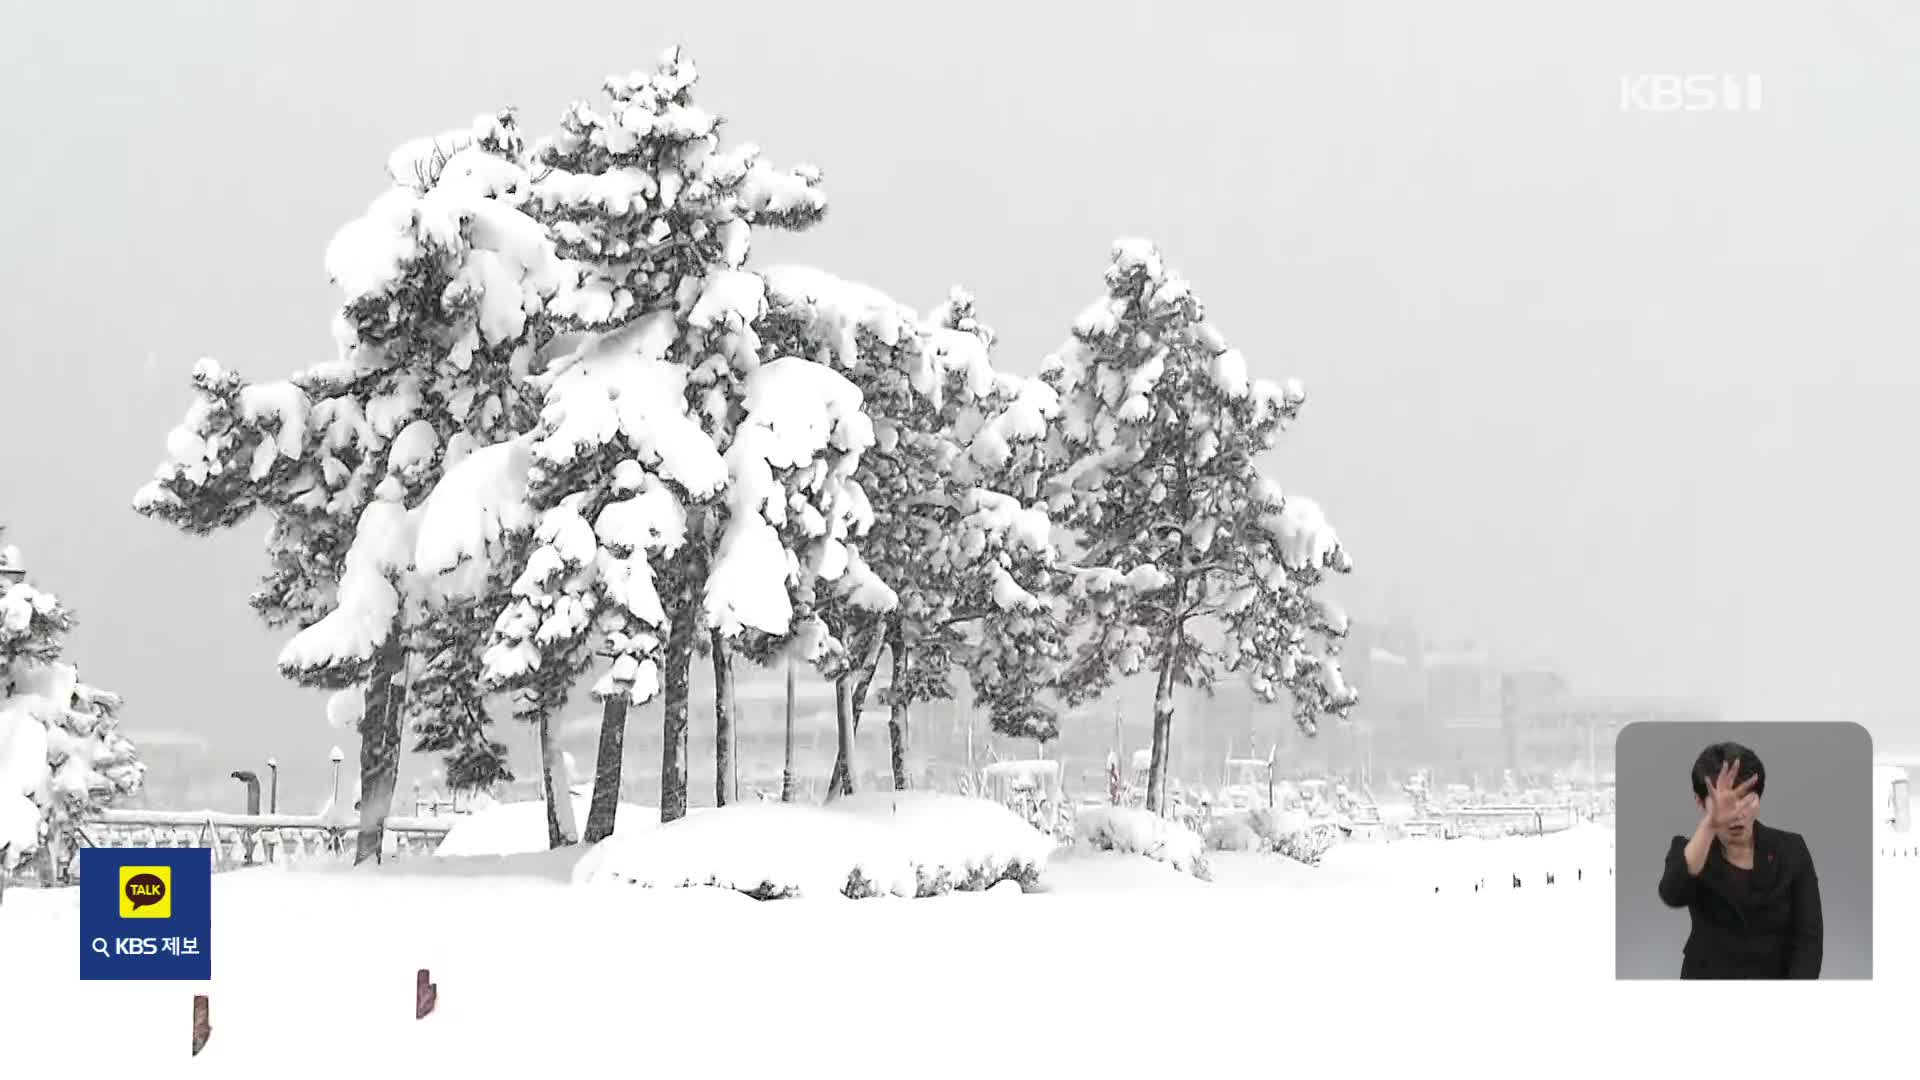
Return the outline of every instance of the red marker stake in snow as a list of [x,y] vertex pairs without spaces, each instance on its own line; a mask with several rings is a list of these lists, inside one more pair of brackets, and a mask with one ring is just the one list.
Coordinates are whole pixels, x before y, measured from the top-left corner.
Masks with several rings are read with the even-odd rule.
[[422,968],[417,971],[416,980],[416,1020],[423,1018],[432,1012],[437,1002],[437,984],[431,983],[428,969]]
[[192,1029],[192,1055],[197,1056],[202,1050],[210,1037],[209,1000],[208,995],[197,995],[193,998]]

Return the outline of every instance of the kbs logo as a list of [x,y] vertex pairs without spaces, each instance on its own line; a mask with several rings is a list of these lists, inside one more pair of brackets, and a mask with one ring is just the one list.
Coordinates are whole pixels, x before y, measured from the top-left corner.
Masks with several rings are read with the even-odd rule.
[[1664,73],[1621,75],[1620,80],[1620,107],[1622,111],[1683,112],[1717,111],[1759,111],[1762,99],[1762,80],[1758,74],[1698,74]]
[[171,892],[172,870],[171,866],[123,866],[119,868],[119,914],[121,918],[142,918],[169,919],[172,914]]

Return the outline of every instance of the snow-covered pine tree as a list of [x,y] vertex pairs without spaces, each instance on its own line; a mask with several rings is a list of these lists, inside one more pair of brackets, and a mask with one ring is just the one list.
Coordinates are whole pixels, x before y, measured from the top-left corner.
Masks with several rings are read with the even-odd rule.
[[545,374],[546,420],[533,448],[531,491],[537,526],[517,592],[495,635],[496,676],[503,685],[525,686],[580,667],[601,640],[612,665],[595,692],[607,702],[588,838],[610,833],[619,789],[621,732],[629,704],[649,699],[664,681],[661,819],[674,821],[686,811],[688,693],[696,643],[703,634],[724,663],[728,641],[749,630],[782,637],[792,630],[795,581],[804,565],[791,543],[800,534],[825,574],[846,562],[837,538],[853,528],[861,503],[840,460],[857,454],[867,434],[854,388],[822,366],[764,354],[753,328],[764,302],[761,279],[743,269],[753,227],[805,228],[825,212],[813,169],[778,172],[761,163],[753,145],[720,149],[719,119],[693,102],[697,73],[677,49],[668,51],[656,71],[607,80],[605,114],[578,102],[536,156],[546,171],[535,187],[537,209],[565,255],[585,267],[579,283],[552,304],[579,342]]
[[[266,541],[269,568],[249,602],[269,627],[306,630],[333,611],[358,537],[358,523],[373,497],[389,435],[371,422],[361,403],[349,395],[336,395],[338,374],[329,370],[310,371],[286,380],[252,385],[208,359],[194,368],[195,400],[168,439],[169,458],[134,499],[138,511],[198,536],[230,527],[261,511],[271,519]],[[394,685],[403,657],[392,649],[358,681],[336,686],[358,685],[363,699],[355,713],[362,738],[362,791],[387,755],[379,733],[391,727]]]
[[[988,355],[995,337],[976,317],[970,295],[957,289],[935,314],[935,338],[950,384],[937,425],[958,454],[942,472],[960,515],[938,565],[948,578],[937,591],[945,605],[919,634],[930,661],[918,665],[936,673],[958,650],[975,702],[986,708],[992,729],[1001,736],[1047,742],[1058,735],[1058,712],[1045,698],[1054,692],[1067,655],[1066,599],[1078,572],[1063,562],[1042,496],[1045,483],[1062,465],[1056,426],[1061,410],[1055,391],[1041,380],[993,372]],[[904,710],[896,703],[893,709],[904,726]]]
[[527,605],[529,580],[549,574],[575,578],[581,571],[579,531],[563,514],[552,514],[538,530],[530,496],[531,447],[540,433],[538,429],[477,450],[452,465],[417,511],[412,567],[422,594],[464,606],[483,644],[477,677],[465,692],[479,695],[483,714],[490,700],[504,700],[516,715],[534,724],[539,743],[539,765],[550,847],[573,843],[580,837],[571,799],[570,773],[552,722],[591,659],[584,653],[560,656],[567,663],[549,663],[532,677],[506,687],[501,672],[519,672],[529,651],[533,656],[579,601],[570,595],[560,623]]
[[[1167,269],[1153,244],[1123,239],[1113,250],[1104,294],[1079,318],[1070,341],[1048,360],[1042,375],[1060,396],[1070,466],[1051,488],[1057,519],[1073,530],[1085,564],[1103,569],[1076,581],[1076,625],[1084,628],[1069,680],[1073,701],[1095,696],[1115,677],[1152,665],[1157,675],[1148,807],[1165,805],[1167,752],[1176,684],[1210,688],[1220,669],[1241,671],[1268,701],[1290,692],[1297,721],[1310,734],[1321,716],[1342,714],[1355,697],[1342,678],[1336,655],[1346,618],[1313,590],[1328,572],[1346,572],[1350,561],[1316,503],[1286,494],[1258,466],[1305,400],[1300,386],[1249,379],[1244,358],[1210,324],[1187,282]],[[1225,631],[1217,643],[1201,637],[1210,623]]]
[[957,289],[924,325],[911,310],[876,291],[805,267],[769,269],[769,337],[787,351],[842,365],[860,390],[876,431],[876,445],[862,456],[855,478],[872,504],[872,525],[858,540],[859,569],[817,601],[832,644],[822,655],[822,672],[836,683],[837,753],[829,794],[851,793],[853,740],[883,653],[891,658],[887,703],[891,770],[896,789],[905,787],[908,712],[913,703],[951,695],[951,669],[965,665],[998,730],[1042,739],[1052,737],[1051,711],[1039,697],[1062,657],[1061,625],[1052,593],[1055,561],[1046,514],[1008,492],[1038,489],[1028,470],[1049,459],[1040,451],[1056,406],[1046,385],[994,372],[989,358],[992,334],[974,315],[971,297]]
[[915,483],[925,479],[913,421],[931,415],[923,402],[941,389],[940,373],[917,328],[915,312],[880,291],[807,266],[777,266],[766,270],[767,308],[760,334],[771,350],[842,369],[860,391],[863,407],[874,425],[874,444],[862,456],[856,476],[874,517],[851,553],[849,571],[805,590],[803,602],[810,637],[794,655],[809,661],[834,685],[837,754],[827,788],[829,799],[854,792],[855,779],[851,765],[860,718],[887,642],[898,594],[868,563],[867,552],[897,548],[892,538],[908,529],[890,507],[916,495]]
[[[484,735],[486,705],[480,685],[441,678],[463,653],[479,656],[489,625],[477,617],[494,614],[472,596],[446,591],[435,577],[415,573],[419,508],[452,466],[476,451],[508,440],[535,424],[535,396],[527,381],[547,333],[541,311],[561,282],[562,266],[542,228],[521,210],[529,195],[525,150],[511,110],[478,118],[468,132],[401,148],[388,168],[396,184],[336,235],[326,257],[329,273],[346,298],[334,328],[341,359],[307,373],[310,392],[363,414],[378,446],[361,464],[374,496],[358,516],[332,610],[291,639],[280,656],[281,671],[305,685],[336,688],[365,684],[368,700],[361,719],[361,812],[356,861],[378,860],[397,775],[403,719],[442,725],[446,708],[470,718],[452,728],[469,766],[499,772],[497,745]],[[409,681],[427,667],[430,713],[407,709]]]
[[0,880],[28,858],[36,858],[42,883],[50,885],[69,862],[81,824],[94,811],[138,790],[145,772],[130,741],[119,732],[117,718],[120,700],[116,695],[79,683],[75,666],[61,661],[62,637],[74,622],[55,596],[27,582],[17,549],[5,544],[0,534]]
[[282,672],[308,685],[363,688],[360,859],[378,856],[397,766],[409,619],[426,636],[415,645],[480,648],[482,628],[423,618],[433,597],[409,586],[414,507],[452,462],[533,422],[520,388],[535,356],[541,299],[557,286],[560,269],[539,226],[517,210],[527,187],[512,116],[500,113],[436,143],[425,160],[420,142],[395,155],[395,186],[335,237],[327,267],[347,298],[334,324],[341,356],[286,381],[253,386],[206,360],[194,369],[196,400],[168,439],[169,459],[134,501],[137,509],[197,535],[233,526],[260,510],[271,516],[269,573],[251,602],[269,624],[300,629],[281,656]]

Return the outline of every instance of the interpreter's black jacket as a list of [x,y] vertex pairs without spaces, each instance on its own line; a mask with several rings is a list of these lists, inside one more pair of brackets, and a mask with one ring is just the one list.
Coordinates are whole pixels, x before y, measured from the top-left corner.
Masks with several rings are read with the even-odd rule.
[[1689,875],[1683,852],[1689,838],[1674,837],[1658,889],[1660,899],[1670,907],[1689,909],[1692,930],[1684,948],[1680,976],[1684,979],[1818,979],[1822,963],[1823,923],[1816,871],[1804,839],[1798,834],[1754,823],[1754,865],[1741,886],[1742,873],[1727,861],[1721,843],[1714,840],[1699,878]]

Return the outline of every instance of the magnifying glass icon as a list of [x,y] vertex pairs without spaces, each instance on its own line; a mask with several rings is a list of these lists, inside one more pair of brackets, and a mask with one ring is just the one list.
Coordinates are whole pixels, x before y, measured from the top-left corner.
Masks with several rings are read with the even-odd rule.
[[107,940],[103,937],[95,937],[91,942],[90,946],[92,951],[102,956],[110,956]]

